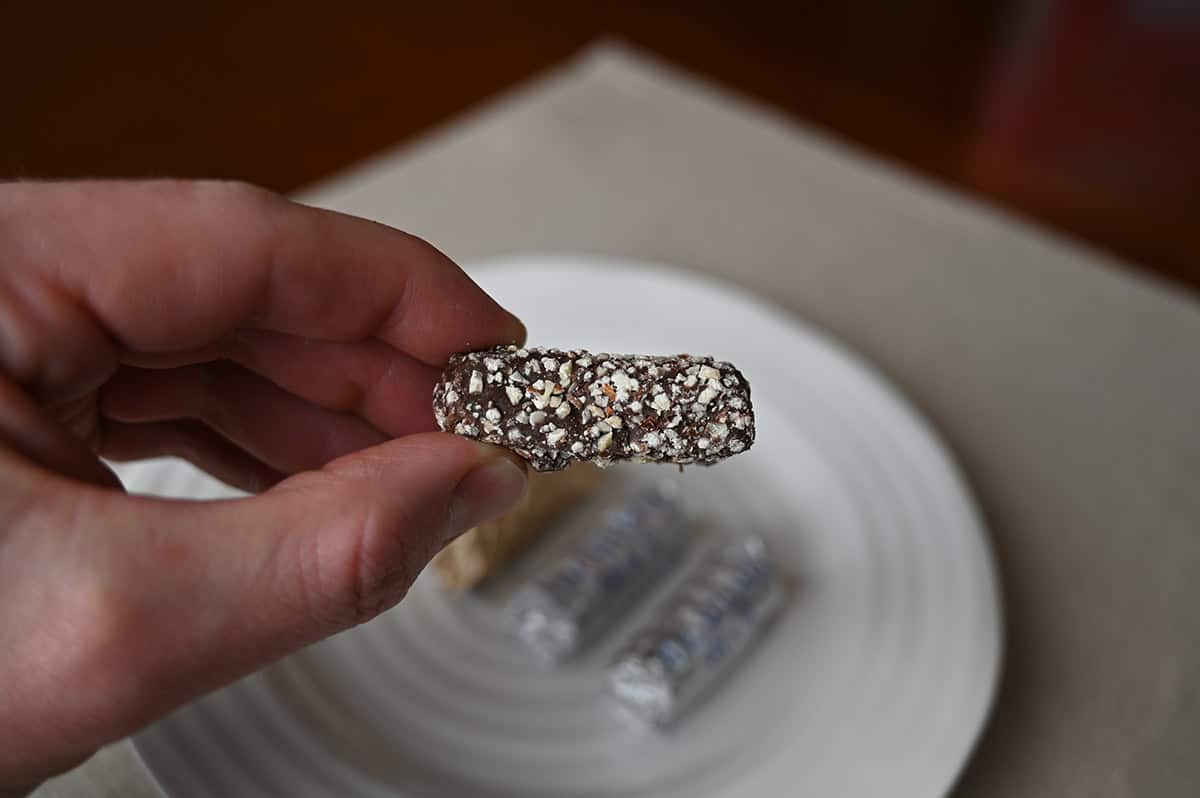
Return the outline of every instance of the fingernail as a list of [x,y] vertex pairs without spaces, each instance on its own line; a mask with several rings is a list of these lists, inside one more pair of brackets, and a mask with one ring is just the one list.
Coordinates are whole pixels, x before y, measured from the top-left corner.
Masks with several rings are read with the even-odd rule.
[[524,496],[527,486],[527,477],[524,469],[507,456],[499,455],[472,470],[457,486],[451,504],[447,542],[468,529],[507,512]]

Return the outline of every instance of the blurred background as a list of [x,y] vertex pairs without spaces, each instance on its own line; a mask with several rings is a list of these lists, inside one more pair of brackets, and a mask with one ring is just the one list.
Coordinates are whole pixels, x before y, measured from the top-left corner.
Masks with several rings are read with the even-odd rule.
[[1200,289],[1200,3],[1193,0],[841,0],[837,3],[697,0],[615,3],[463,0],[457,3],[351,2],[65,2],[0,0],[0,179],[99,176],[193,176],[241,178],[287,193],[392,145],[406,141],[605,37],[620,38],[938,181],[980,196],[1123,257],[1177,283]]

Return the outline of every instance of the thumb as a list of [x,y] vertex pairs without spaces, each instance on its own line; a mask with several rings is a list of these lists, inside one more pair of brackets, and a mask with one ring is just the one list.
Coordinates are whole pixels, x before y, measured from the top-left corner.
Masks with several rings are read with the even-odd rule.
[[299,647],[363,622],[398,602],[430,559],[448,541],[475,524],[504,512],[522,497],[527,484],[523,465],[504,450],[440,432],[403,438],[341,458],[320,471],[297,475],[258,497],[237,501],[183,506],[154,501],[135,511],[134,526],[144,530],[150,541],[137,541],[141,553],[131,556],[130,578],[154,574],[139,590],[156,607],[145,607],[149,631],[169,630],[178,664],[203,660],[208,673],[232,664],[242,673]]
[[[271,586],[270,627],[286,631],[290,619],[298,622],[297,638],[321,637],[368,620],[399,601],[425,565],[442,547],[467,529],[510,509],[524,494],[526,487],[525,463],[504,450],[443,433],[416,435],[365,450],[335,461],[321,471],[303,474],[285,481],[250,504],[256,505],[246,520],[262,518],[259,545],[254,557],[246,560],[243,535],[225,536],[226,544],[245,560],[234,576],[246,597],[264,601],[264,583]],[[242,507],[214,507],[216,514],[241,516]]]
[[[400,600],[427,561],[449,540],[471,526],[505,511],[522,497],[527,484],[523,464],[503,450],[438,432],[395,440],[337,460],[321,471],[298,474],[258,497],[222,502],[179,502],[133,497],[92,487],[60,487],[25,534],[7,542],[22,550],[28,590],[15,595],[30,606],[14,610],[28,621],[21,648],[24,662],[9,662],[19,676],[23,708],[7,706],[8,719],[26,717],[29,728],[44,730],[45,752],[61,756],[68,738],[81,756],[148,723],[178,705],[248,673],[297,648],[369,619]],[[37,762],[38,733],[25,737],[25,762]]]

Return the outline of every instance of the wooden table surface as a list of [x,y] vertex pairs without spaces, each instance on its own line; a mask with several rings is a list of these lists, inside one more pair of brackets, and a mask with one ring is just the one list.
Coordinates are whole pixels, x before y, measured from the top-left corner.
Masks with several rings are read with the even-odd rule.
[[[197,176],[239,178],[288,192],[424,131],[569,56],[600,36],[619,37],[940,180],[977,193],[1125,256],[1148,269],[1200,287],[1200,102],[1199,40],[1179,28],[1189,21],[1167,20],[1168,46],[1138,38],[1132,51],[1179,53],[1153,62],[1125,115],[1156,120],[1142,147],[1110,142],[1107,133],[1129,134],[1118,122],[1094,124],[1091,110],[1110,106],[1101,67],[1121,67],[1106,42],[1126,35],[1117,16],[1081,19],[1075,2],[1051,3],[1055,10],[1031,15],[1018,2],[941,0],[817,3],[702,0],[604,4],[531,0],[516,3],[258,2],[154,3],[142,0],[97,4],[11,0],[0,5],[0,179],[93,176]],[[1059,138],[1084,166],[1055,170],[1065,159],[1040,144]],[[1066,107],[1075,115],[1065,120],[1046,110]],[[1036,80],[1014,93],[1014,76]],[[1128,153],[1154,153],[1152,163]]]

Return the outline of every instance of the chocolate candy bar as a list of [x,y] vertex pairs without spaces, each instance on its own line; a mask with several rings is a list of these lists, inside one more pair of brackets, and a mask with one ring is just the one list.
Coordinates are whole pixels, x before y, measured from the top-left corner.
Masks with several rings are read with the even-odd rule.
[[707,692],[759,635],[782,603],[782,588],[770,564],[764,543],[756,537],[746,537],[711,551],[697,571],[690,577],[655,623],[637,634],[616,658],[608,671],[608,689],[626,714],[642,723],[662,727],[675,721]]
[[675,563],[687,537],[685,519],[677,485],[666,483],[637,493],[620,507],[608,512],[600,525],[515,592],[506,610],[517,636],[534,656],[545,664],[555,664],[576,654]]
[[433,407],[442,430],[510,448],[540,471],[560,470],[572,461],[583,460],[604,466],[616,461],[658,462],[709,465],[752,447],[755,431],[749,384],[733,365],[698,356],[620,356],[574,350],[519,348],[512,346],[454,355],[435,388]]
[[600,481],[601,472],[588,464],[578,464],[562,472],[531,475],[528,492],[521,504],[505,515],[469,530],[451,543],[434,558],[433,564],[443,583],[452,590],[465,590],[479,585],[539,538],[558,517],[585,499]]

